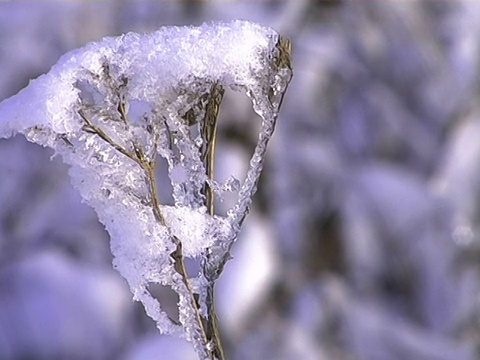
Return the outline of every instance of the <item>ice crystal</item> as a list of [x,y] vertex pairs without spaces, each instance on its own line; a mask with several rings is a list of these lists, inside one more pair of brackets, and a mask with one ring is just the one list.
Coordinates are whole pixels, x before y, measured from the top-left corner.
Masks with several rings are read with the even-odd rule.
[[[273,30],[248,22],[236,21],[229,23],[205,24],[199,27],[165,27],[151,34],[140,35],[133,33],[92,43],[64,55],[48,73],[39,77],[21,92],[0,104],[0,139],[19,132],[33,142],[50,147],[69,165],[72,182],[86,202],[94,208],[110,235],[115,267],[128,282],[135,299],[140,300],[162,333],[177,333],[192,341],[201,358],[212,358],[213,344],[206,334],[199,317],[209,318],[208,311],[195,298],[207,300],[206,290],[219,275],[250,205],[262,167],[267,144],[272,134],[282,98],[291,76],[288,43]],[[221,184],[212,179],[210,165],[218,109],[226,88],[245,91],[252,100],[254,109],[262,120],[261,130],[245,181],[241,185],[234,177]],[[170,286],[179,296],[179,323],[169,318],[149,292],[148,285],[154,283]],[[159,156],[166,160],[173,189],[174,206],[163,206],[156,192],[154,170]],[[213,195],[236,190],[240,192],[237,202],[224,218],[212,212]],[[182,262],[185,257],[202,258],[202,271],[197,278],[189,279]]]

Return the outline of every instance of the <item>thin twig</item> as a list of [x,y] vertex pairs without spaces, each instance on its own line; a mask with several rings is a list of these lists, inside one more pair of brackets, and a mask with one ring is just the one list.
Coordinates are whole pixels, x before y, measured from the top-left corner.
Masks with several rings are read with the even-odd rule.
[[[156,184],[155,170],[156,164],[156,160],[149,160],[144,151],[138,144],[133,144],[133,152],[126,149],[114,141],[103,129],[96,125],[80,110],[79,114],[85,123],[83,130],[87,132],[98,136],[116,150],[122,154],[135,162],[144,170],[149,188],[149,194],[152,210],[157,221],[163,226],[165,226],[169,234],[176,246],[176,250],[170,255],[174,261],[174,269],[180,275],[190,297],[190,301],[191,305],[194,310],[197,323],[201,331],[206,352],[208,353],[211,360],[224,360],[223,356],[219,357],[215,355],[215,351],[209,350],[207,344],[212,340],[207,331],[208,323],[202,316],[200,310],[200,306],[190,283],[186,269],[181,242],[176,236],[172,235],[160,208]],[[120,110],[126,108],[120,104],[118,109],[121,113],[121,116],[128,126],[128,122],[125,113]],[[220,343],[215,340],[215,344]]]
[[[206,173],[210,182],[214,181],[215,157],[217,130],[217,122],[220,106],[224,93],[224,89],[216,83],[212,85],[209,96],[209,100],[206,107],[206,112],[204,120],[202,124],[201,131],[202,137],[205,145],[202,157],[205,164]],[[207,324],[207,336],[214,345],[213,351],[216,357],[220,360],[224,360],[225,358],[223,347],[221,340],[215,306],[214,293],[214,282],[208,283],[206,303],[208,315]],[[206,205],[209,213],[212,217],[214,214],[214,193],[210,185],[206,183],[205,188]],[[205,274],[205,269],[202,270]]]
[[78,113],[82,118],[86,124],[84,125],[83,130],[89,133],[95,134],[99,136],[103,140],[113,147],[113,148],[137,163],[139,163],[138,159],[131,153],[128,150],[117,144],[111,139],[109,135],[104,132],[101,128],[93,124],[83,112],[81,109]]
[[[224,93],[224,89],[216,83],[211,86],[211,91],[209,95],[209,100],[206,107],[206,112],[204,120],[202,124],[201,131],[202,137],[205,145],[203,154],[202,155],[202,159],[205,163],[205,167],[208,179],[213,182],[214,176],[217,129],[217,120],[221,103]],[[205,191],[207,209],[210,215],[214,215],[214,193],[210,185],[206,184]]]

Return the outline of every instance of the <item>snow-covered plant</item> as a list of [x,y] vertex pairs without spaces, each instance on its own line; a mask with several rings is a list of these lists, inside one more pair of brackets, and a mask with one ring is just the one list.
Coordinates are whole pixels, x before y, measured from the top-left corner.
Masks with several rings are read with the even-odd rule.
[[[128,282],[134,298],[142,302],[148,315],[155,320],[160,333],[177,334],[192,342],[200,359],[224,359],[217,331],[213,294],[214,283],[222,271],[252,200],[264,160],[267,143],[272,135],[283,96],[292,75],[290,61],[290,43],[272,30],[250,22],[235,21],[231,23],[207,24],[197,27],[166,27],[147,35],[131,33],[93,43],[64,55],[49,73],[41,76],[20,92],[0,104],[0,139],[20,133],[32,142],[52,148],[69,165],[72,182],[86,202],[93,207],[110,235],[115,267]],[[215,182],[213,175],[217,117],[225,88],[245,91],[252,101],[254,110],[262,119],[261,129],[245,180],[242,184],[232,177],[224,183]],[[170,287],[178,294],[179,321],[169,316],[148,290],[152,283]],[[173,193],[174,206],[164,206],[159,198],[155,171],[160,158],[166,159]],[[226,191],[238,191],[238,200],[225,217],[214,213],[214,198]],[[187,273],[185,262],[186,258],[200,259],[201,267],[196,277]]]

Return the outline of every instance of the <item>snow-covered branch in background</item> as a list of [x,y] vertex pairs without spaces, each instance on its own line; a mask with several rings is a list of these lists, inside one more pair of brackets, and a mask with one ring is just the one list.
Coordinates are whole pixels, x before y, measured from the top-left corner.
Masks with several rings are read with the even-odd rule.
[[[201,359],[223,359],[215,322],[213,299],[213,284],[221,272],[250,205],[263,164],[267,143],[271,136],[284,93],[292,76],[289,42],[270,29],[248,22],[237,21],[231,23],[205,24],[199,27],[166,27],[148,35],[130,34],[93,43],[64,55],[48,73],[31,82],[25,89],[0,104],[0,139],[19,133],[35,143],[52,148],[69,165],[72,181],[86,202],[94,208],[110,235],[115,267],[128,282],[135,299],[142,302],[149,316],[153,318],[162,333],[177,334],[192,342]],[[258,141],[243,185],[232,177],[224,183],[214,181],[213,169],[217,116],[225,88],[245,91],[262,121]],[[150,284],[169,286],[178,294],[179,320],[172,319],[149,292]],[[166,160],[173,191],[174,206],[164,206],[158,195],[155,170],[160,157]],[[226,191],[238,191],[238,200],[225,217],[214,213],[214,198]],[[185,258],[201,259],[201,268],[197,276],[188,276],[185,265]]]

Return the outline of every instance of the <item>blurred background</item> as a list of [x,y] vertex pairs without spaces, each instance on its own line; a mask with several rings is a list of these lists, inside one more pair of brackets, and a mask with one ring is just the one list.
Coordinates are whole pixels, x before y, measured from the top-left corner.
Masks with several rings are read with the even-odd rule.
[[[198,25],[205,21],[247,19],[272,27],[292,40],[294,76],[286,96],[255,203],[217,287],[218,313],[228,359],[385,360],[474,360],[480,358],[480,10],[480,1],[256,1],[172,0],[168,1],[101,1],[44,2],[0,1],[0,101],[16,93],[33,78],[48,71],[61,55],[88,42],[130,31],[153,31],[164,25]],[[140,305],[133,302],[125,281],[112,268],[108,236],[94,214],[70,185],[66,166],[47,149],[28,143],[22,136],[0,141],[0,359],[120,359],[124,360],[197,359],[189,343],[172,337],[160,336]],[[217,155],[218,177],[245,170],[256,139],[255,126],[258,122],[247,97],[227,96],[221,107],[220,148]],[[158,289],[158,295],[165,307],[175,307],[174,298]]]

